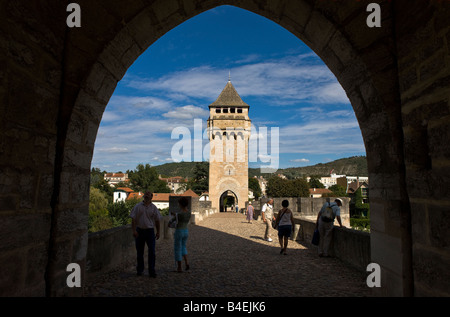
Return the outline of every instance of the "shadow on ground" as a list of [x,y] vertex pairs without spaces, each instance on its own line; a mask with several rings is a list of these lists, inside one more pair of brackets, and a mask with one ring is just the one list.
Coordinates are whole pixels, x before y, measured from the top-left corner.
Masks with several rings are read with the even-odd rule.
[[190,270],[182,273],[175,272],[172,240],[162,240],[157,242],[156,270],[158,275],[156,279],[150,278],[146,275],[137,277],[133,264],[125,271],[112,273],[86,288],[86,296],[171,296],[226,297],[253,297],[342,296],[370,296],[370,290],[366,285],[366,275],[352,268],[335,258],[319,258],[315,250],[309,249],[303,245],[293,241],[289,242],[287,255],[281,255],[277,237],[273,236],[274,242],[268,242],[263,239],[265,225],[259,221],[249,224],[243,220],[243,214],[225,213],[211,216],[199,224],[190,226],[187,246],[190,265]]

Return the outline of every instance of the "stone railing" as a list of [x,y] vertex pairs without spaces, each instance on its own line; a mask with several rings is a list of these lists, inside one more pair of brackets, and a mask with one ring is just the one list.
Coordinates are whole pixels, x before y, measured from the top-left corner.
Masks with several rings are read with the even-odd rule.
[[[332,240],[330,248],[330,255],[338,258],[349,265],[361,270],[366,271],[366,267],[370,263],[371,255],[370,234],[366,232],[350,229],[349,198],[345,197],[340,197],[343,201],[343,205],[341,208],[341,217],[343,225],[348,228],[334,227]],[[310,243],[315,229],[315,222],[319,211],[328,198],[286,198],[274,198],[274,213],[282,208],[281,203],[285,199],[289,201],[289,208],[293,211],[295,223],[295,229],[291,238],[296,241],[306,244],[309,248],[318,248]],[[263,204],[268,200],[267,198],[252,203],[255,209],[254,217],[259,221],[261,220],[261,211]],[[330,201],[334,201],[335,197],[330,197]]]
[[[366,271],[366,267],[370,263],[371,256],[370,252],[371,248],[370,243],[370,234],[366,232],[335,226],[333,231],[333,235],[330,250],[330,255],[334,256],[349,265],[361,271]],[[314,221],[298,218],[294,218],[295,224],[295,229],[291,238],[306,245],[311,248],[318,248],[310,243],[316,226]]]
[[[136,259],[135,241],[132,234],[131,225],[127,225],[89,234],[88,241],[86,272],[86,278],[88,281],[100,275],[110,272],[123,269],[135,263]],[[171,216],[164,216],[161,221],[160,228],[160,239],[172,239],[174,229],[168,228],[168,222]],[[195,224],[212,214],[218,212],[214,209],[208,209],[204,208],[193,212],[190,223]]]

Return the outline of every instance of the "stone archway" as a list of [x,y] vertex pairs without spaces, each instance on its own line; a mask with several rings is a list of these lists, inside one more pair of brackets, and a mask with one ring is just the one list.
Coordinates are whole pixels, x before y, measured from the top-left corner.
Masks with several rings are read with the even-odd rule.
[[449,261],[447,226],[450,222],[448,208],[450,164],[448,160],[449,94],[449,7],[447,3],[380,1],[383,17],[383,28],[365,28],[366,10],[365,3],[353,1],[320,2],[309,0],[285,1],[242,0],[180,1],[175,0],[111,2],[101,1],[79,1],[83,14],[83,27],[78,29],[65,28],[65,7],[64,3],[44,4],[9,1],[0,4],[0,41],[0,64],[4,66],[0,72],[2,106],[4,115],[1,119],[1,233],[1,263],[15,263],[10,259],[21,259],[20,266],[7,265],[1,273],[3,283],[13,288],[2,287],[2,295],[81,295],[80,289],[68,289],[65,284],[67,263],[78,262],[84,269],[87,244],[87,215],[89,196],[89,171],[96,134],[105,107],[117,84],[133,61],[157,39],[182,22],[204,11],[223,4],[233,5],[267,17],[290,31],[316,52],[335,75],[345,90],[355,111],[366,147],[371,184],[372,244],[372,261],[380,264],[382,271],[382,288],[376,291],[382,295],[449,294],[449,280],[440,278],[436,287],[436,276],[441,276]]
[[[225,198],[229,198],[228,197],[232,198],[233,202],[232,206],[233,205],[240,203],[239,202],[238,196],[232,191],[230,190],[225,190],[220,196],[219,200],[220,212],[224,212],[229,211],[228,202],[228,200],[226,205],[225,200]],[[236,210],[232,210],[230,211],[234,211]]]

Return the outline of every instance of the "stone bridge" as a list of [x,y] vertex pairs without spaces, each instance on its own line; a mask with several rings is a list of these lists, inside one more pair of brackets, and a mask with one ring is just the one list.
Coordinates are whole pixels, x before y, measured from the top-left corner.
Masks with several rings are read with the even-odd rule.
[[[136,276],[135,263],[135,250],[130,227],[123,228],[92,235],[90,241],[93,249],[88,252],[88,274],[84,290],[84,296],[110,296],[125,297],[132,296],[155,297],[308,297],[315,296],[350,297],[371,296],[374,292],[365,284],[368,274],[359,262],[348,262],[350,253],[357,252],[361,248],[370,253],[369,235],[347,229],[347,235],[354,235],[360,247],[352,247],[332,258],[318,258],[317,249],[309,243],[314,224],[297,221],[296,230],[288,246],[287,255],[281,255],[275,232],[273,242],[268,242],[263,239],[265,224],[260,220],[254,220],[250,225],[242,213],[226,213],[215,213],[189,226],[189,237],[187,245],[190,269],[181,273],[177,273],[173,253],[173,241],[169,232],[156,243],[156,265],[157,277],[150,279],[148,275]],[[117,258],[124,261],[108,272],[101,273],[100,265],[97,271],[94,266],[99,261],[111,262],[105,254],[105,248]],[[338,244],[349,242],[341,239],[344,232],[340,232],[340,240],[335,241],[335,251]],[[359,252],[358,257],[364,258]]]

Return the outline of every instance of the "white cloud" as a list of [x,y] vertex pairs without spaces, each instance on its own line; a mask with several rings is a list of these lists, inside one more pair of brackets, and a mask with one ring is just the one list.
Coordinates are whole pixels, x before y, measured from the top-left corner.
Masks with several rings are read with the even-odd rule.
[[199,107],[192,105],[188,105],[186,106],[180,107],[168,112],[163,114],[163,116],[167,118],[178,119],[188,119],[201,118],[205,118],[207,119],[209,115],[209,111],[200,107]]
[[313,103],[350,103],[344,91],[334,76],[324,64],[311,65],[304,62],[305,55],[291,56],[274,60],[257,62],[258,55],[250,55],[245,59],[256,62],[235,66],[229,69],[221,69],[206,65],[171,73],[156,79],[135,77],[128,81],[128,86],[138,89],[166,95],[165,96],[174,100],[188,100],[192,98],[201,98],[213,102],[217,96],[217,92],[222,90],[230,70],[232,81],[241,96],[248,96],[268,98],[273,101],[273,105],[293,104],[303,100]]
[[295,162],[306,163],[311,161],[308,159],[303,158],[301,159],[293,159],[289,161],[291,162]]
[[[286,57],[281,59],[258,62],[259,56],[255,54],[246,56],[231,68],[232,82],[243,99],[251,97],[262,100],[264,105],[275,106],[290,106],[282,108],[278,107],[274,111],[285,111],[287,120],[279,121],[269,113],[255,111],[262,118],[253,118],[252,124],[267,125],[269,132],[271,127],[280,126],[280,139],[279,150],[281,156],[291,153],[298,155],[357,152],[365,152],[359,127],[344,91],[325,65],[304,60],[312,58],[310,54]],[[145,93],[146,96],[113,95],[108,105],[98,132],[94,153],[93,166],[116,166],[117,161],[132,169],[139,163],[152,162],[156,164],[172,161],[171,154],[172,146],[179,140],[172,140],[170,134],[175,127],[187,127],[192,133],[194,129],[194,119],[203,119],[202,130],[206,128],[206,120],[209,115],[208,104],[214,101],[225,86],[229,70],[205,65],[167,74],[158,78],[142,78],[132,74],[127,75],[123,84]],[[251,133],[254,140],[260,140],[262,136],[259,129]],[[307,163],[308,159],[294,157],[290,162]],[[258,158],[262,161],[270,159],[260,153]]]
[[127,148],[125,147],[112,147],[108,148],[100,148],[99,151],[104,153],[115,154],[123,154],[128,153],[131,151]]

